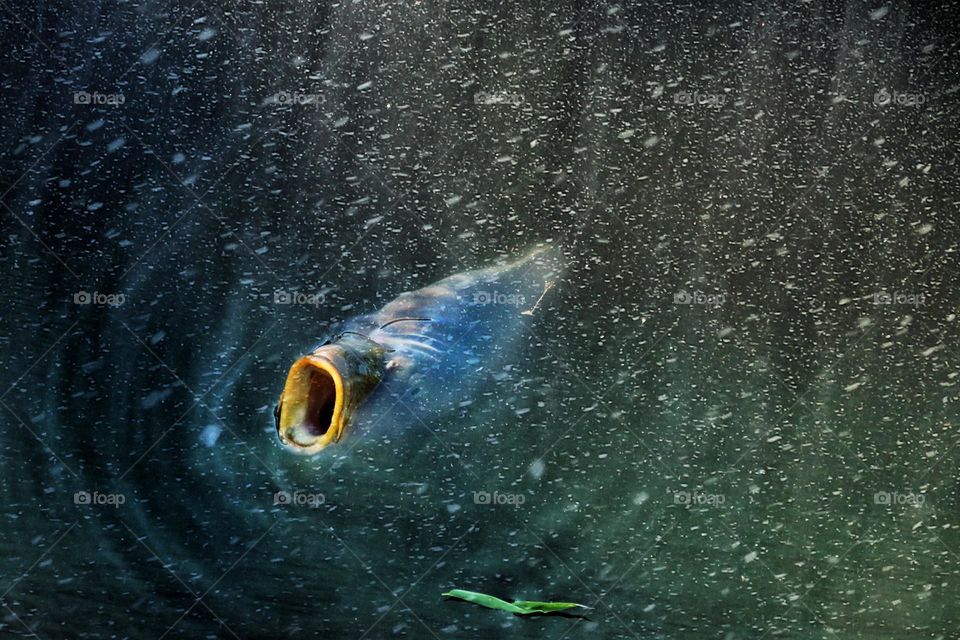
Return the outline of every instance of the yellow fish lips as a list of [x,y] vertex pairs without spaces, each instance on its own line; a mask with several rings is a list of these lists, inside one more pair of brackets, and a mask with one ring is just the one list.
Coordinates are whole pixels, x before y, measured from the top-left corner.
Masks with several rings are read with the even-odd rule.
[[344,428],[344,387],[341,374],[328,359],[308,354],[295,362],[290,370],[276,411],[278,434],[282,443],[304,453],[314,453],[339,440]]
[[340,440],[355,410],[381,379],[383,372],[382,356],[384,351],[380,345],[360,336],[344,336],[337,343],[324,345],[297,360],[290,369],[275,412],[278,435],[282,443],[296,452],[311,455]]

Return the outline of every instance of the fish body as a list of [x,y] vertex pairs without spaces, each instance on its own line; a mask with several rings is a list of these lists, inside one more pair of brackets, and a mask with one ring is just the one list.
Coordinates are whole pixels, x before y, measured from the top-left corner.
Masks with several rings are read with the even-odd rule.
[[542,299],[562,271],[558,250],[541,248],[514,262],[453,275],[419,290],[405,292],[376,312],[347,320],[336,335],[297,360],[290,369],[274,415],[281,443],[300,453],[313,454],[341,440],[347,432],[359,428],[385,406],[382,400],[415,404],[419,409],[438,410],[452,409],[467,398],[487,372],[509,355],[516,339],[533,319]]

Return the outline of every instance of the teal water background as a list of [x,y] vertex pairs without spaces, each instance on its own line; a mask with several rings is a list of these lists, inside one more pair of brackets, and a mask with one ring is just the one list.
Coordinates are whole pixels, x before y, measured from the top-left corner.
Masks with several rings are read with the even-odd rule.
[[[0,633],[6,637],[86,638],[951,638],[958,628],[958,327],[955,8],[821,2],[779,9],[721,3],[584,4],[175,4],[37,3],[8,8],[3,141],[2,485]],[[570,266],[509,363],[454,412],[427,420],[411,412],[400,388],[382,437],[353,439],[315,459],[294,457],[277,443],[271,413],[288,367],[339,320],[377,309],[402,291],[522,253],[539,241],[560,246]],[[452,587],[508,598],[573,600],[592,607],[584,618],[517,618],[439,597]]]

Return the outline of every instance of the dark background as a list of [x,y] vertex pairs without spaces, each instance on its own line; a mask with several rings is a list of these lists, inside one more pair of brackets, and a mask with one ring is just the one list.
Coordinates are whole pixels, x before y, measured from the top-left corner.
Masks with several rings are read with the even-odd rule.
[[[0,0],[3,97],[0,169],[3,235],[1,600],[0,633],[14,637],[518,637],[949,638],[958,620],[957,378],[958,366],[957,8],[951,5],[868,2],[738,3],[576,3],[50,2],[17,4]],[[402,291],[527,251],[537,241],[561,246],[570,268],[510,371],[456,415],[422,424],[398,407],[396,437],[362,442],[315,459],[299,459],[278,448],[270,415],[288,365],[340,319],[376,309]],[[573,600],[594,606],[586,620],[516,618],[439,598],[454,586],[512,598]],[[323,492],[326,502],[318,510],[272,504],[277,490]],[[475,504],[477,490],[525,495],[521,508]],[[74,504],[77,490],[125,496],[120,507]],[[318,307],[274,304],[276,291],[323,294]],[[124,295],[122,306],[74,303],[80,291]],[[120,105],[77,104],[76,92],[123,97]],[[723,497],[722,504],[684,504],[683,492]],[[716,305],[677,303],[684,291],[715,297]],[[913,496],[912,504],[883,504],[876,493]],[[307,105],[278,101],[277,95],[310,94]]]

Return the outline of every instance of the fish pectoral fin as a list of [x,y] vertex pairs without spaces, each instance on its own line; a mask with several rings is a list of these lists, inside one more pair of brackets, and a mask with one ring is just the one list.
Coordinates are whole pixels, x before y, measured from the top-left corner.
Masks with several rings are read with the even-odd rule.
[[400,370],[408,367],[413,363],[406,355],[398,354],[389,359],[385,365],[385,369],[392,372]]

